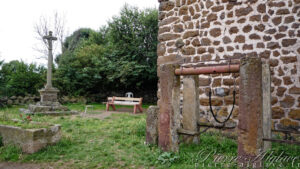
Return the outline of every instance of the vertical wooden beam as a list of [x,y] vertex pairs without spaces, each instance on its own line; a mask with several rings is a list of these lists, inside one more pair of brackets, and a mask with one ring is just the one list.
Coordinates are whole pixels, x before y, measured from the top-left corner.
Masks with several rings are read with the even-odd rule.
[[239,110],[238,137],[238,164],[239,168],[262,168],[262,162],[260,158],[255,159],[259,153],[263,150],[263,143],[262,139],[263,135],[262,124],[263,124],[262,95],[262,63],[260,58],[249,57],[241,58],[240,69],[240,84],[239,91],[240,89],[239,104]]
[[[271,139],[271,127],[272,121],[271,108],[271,78],[270,67],[268,63],[264,63],[262,66],[262,80],[263,98],[263,137],[266,138]],[[264,141],[264,149],[265,153],[266,151],[271,149],[271,142],[268,142]]]
[[[197,75],[193,76],[184,76],[183,79],[183,102],[182,117],[182,121],[183,129],[190,131],[197,132],[199,131],[197,123],[199,111],[199,77],[200,76]],[[183,136],[185,144],[186,143],[199,143],[199,137],[198,135],[194,136],[189,136],[185,135]]]
[[160,99],[158,102],[159,109],[158,122],[158,144],[160,148],[164,151],[174,151],[174,152],[178,151],[178,144],[179,144],[177,131],[180,127],[180,77],[175,75],[175,70],[177,66],[173,64],[164,64],[159,67],[158,70],[160,93]]

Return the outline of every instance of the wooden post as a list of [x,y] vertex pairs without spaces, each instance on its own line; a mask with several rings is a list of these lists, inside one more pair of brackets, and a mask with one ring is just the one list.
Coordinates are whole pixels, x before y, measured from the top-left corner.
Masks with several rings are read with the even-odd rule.
[[177,66],[173,64],[163,64],[158,69],[158,74],[160,83],[159,84],[161,93],[160,94],[160,99],[158,102],[159,109],[158,122],[158,144],[160,148],[164,151],[173,151],[175,152],[179,150],[178,144],[179,144],[177,131],[180,127],[180,77],[175,75],[175,70]]
[[133,114],[136,114],[137,109],[137,105],[134,105],[134,109]]
[[[271,127],[272,121],[271,108],[271,79],[270,68],[269,64],[265,63],[262,66],[262,79],[263,97],[263,137],[269,139],[271,139]],[[264,149],[265,153],[266,151],[271,149],[271,142],[264,141]]]
[[[194,76],[184,76],[183,79],[183,102],[182,117],[182,121],[183,129],[194,132],[198,133],[198,127],[197,123],[199,110],[199,79],[198,75]],[[185,135],[183,136],[185,144],[186,143],[199,143],[199,137],[198,135],[192,136]]]
[[240,69],[240,84],[239,91],[240,89],[239,104],[239,118],[238,129],[238,168],[262,168],[262,163],[261,158],[256,158],[259,153],[263,150],[263,132],[262,128],[263,124],[262,93],[262,63],[260,58],[249,57],[241,58]]

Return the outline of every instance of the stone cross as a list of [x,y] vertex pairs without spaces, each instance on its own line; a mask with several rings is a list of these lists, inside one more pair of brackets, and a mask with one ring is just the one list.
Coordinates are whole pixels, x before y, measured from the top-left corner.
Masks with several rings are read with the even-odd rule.
[[57,40],[57,38],[53,36],[52,35],[52,31],[49,31],[49,35],[48,36],[44,36],[43,39],[47,40],[48,44],[48,62],[47,79],[47,85],[46,83],[45,89],[51,89],[52,87],[52,72],[53,56],[52,52],[53,46],[53,41]]

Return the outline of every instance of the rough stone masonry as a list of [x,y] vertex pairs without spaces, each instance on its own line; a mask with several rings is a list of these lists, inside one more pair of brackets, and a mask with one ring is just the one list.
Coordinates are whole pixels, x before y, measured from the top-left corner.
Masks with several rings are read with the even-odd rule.
[[[230,58],[241,58],[246,55],[250,56],[259,57],[269,62],[271,68],[272,116],[272,128],[300,130],[300,0],[159,0],[160,4],[159,9],[159,33],[158,37],[159,41],[157,52],[158,56],[158,66],[164,64],[175,63],[179,57],[185,59],[186,62],[192,62],[207,61]],[[235,81],[232,74],[224,74],[211,76],[201,75],[199,77],[200,113],[209,120],[213,121],[209,113],[208,100],[208,91],[210,87],[224,89],[225,97],[214,96],[212,104],[218,111],[218,116],[227,116],[231,107],[233,96],[232,96],[234,80],[238,85],[240,80],[238,76]],[[238,108],[234,111],[232,120],[238,123]],[[161,98],[159,88],[158,93],[158,106]],[[236,101],[238,106],[239,91],[237,91]],[[177,48],[180,43],[181,48]]]

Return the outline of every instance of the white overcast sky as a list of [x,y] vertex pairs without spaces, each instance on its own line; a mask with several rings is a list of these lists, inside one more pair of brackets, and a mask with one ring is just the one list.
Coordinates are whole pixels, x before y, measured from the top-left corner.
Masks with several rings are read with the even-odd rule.
[[158,7],[158,0],[4,0],[0,2],[0,60],[4,60],[7,62],[13,60],[22,60],[28,63],[34,62],[40,64],[44,64],[46,60],[38,59],[41,54],[37,53],[33,48],[39,42],[35,39],[34,24],[39,20],[42,15],[52,16],[55,11],[61,14],[64,14],[67,22],[66,27],[70,35],[74,31],[80,28],[90,28],[97,30],[115,15],[117,15],[122,7],[126,3],[130,5],[139,7],[141,9],[152,7]]

